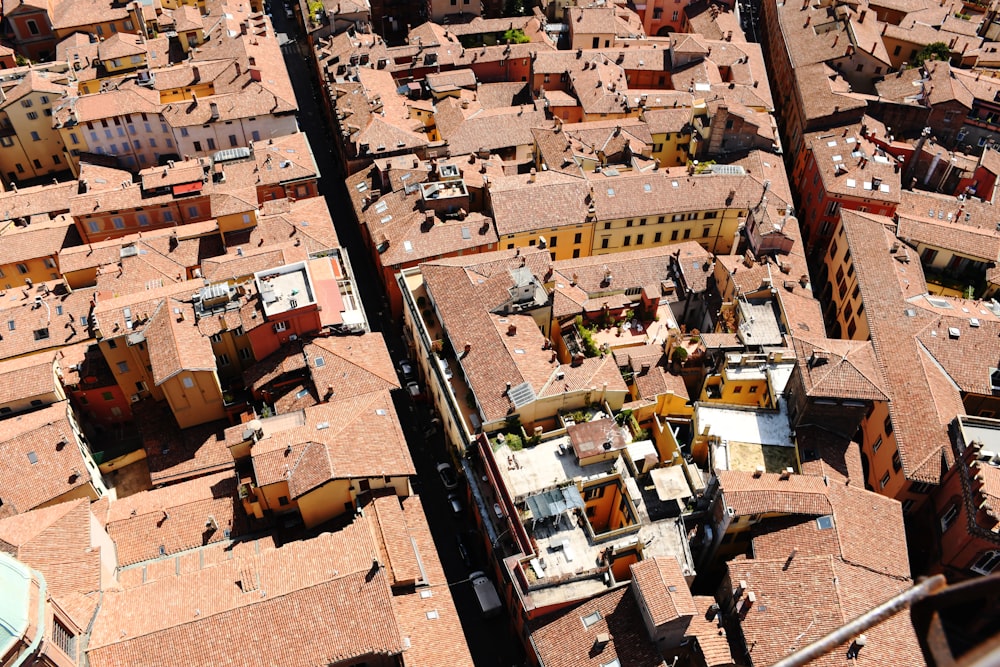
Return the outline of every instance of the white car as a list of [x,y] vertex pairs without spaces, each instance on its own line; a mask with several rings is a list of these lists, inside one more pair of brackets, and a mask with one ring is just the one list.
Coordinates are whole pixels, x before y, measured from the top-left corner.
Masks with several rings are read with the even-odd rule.
[[410,396],[415,398],[420,395],[421,391],[420,387],[418,383],[414,381],[411,381],[406,384],[406,388]]
[[453,375],[447,360],[443,359],[439,359],[438,362],[444,376],[446,380],[452,379]]
[[458,487],[458,479],[452,466],[447,463],[439,463],[436,468],[444,486],[447,490],[452,491]]

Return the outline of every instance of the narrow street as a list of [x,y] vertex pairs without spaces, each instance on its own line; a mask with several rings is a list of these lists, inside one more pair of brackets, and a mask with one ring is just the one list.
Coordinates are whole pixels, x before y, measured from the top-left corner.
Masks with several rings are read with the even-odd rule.
[[[468,576],[475,569],[487,569],[472,520],[464,513],[458,517],[452,512],[445,489],[435,469],[437,462],[446,460],[444,440],[440,435],[425,439],[424,432],[429,420],[429,406],[416,404],[401,390],[395,397],[397,411],[408,442],[417,473],[414,486],[422,501],[441,562],[444,568],[475,664],[481,667],[511,667],[523,664],[523,653],[517,639],[510,635],[506,616],[484,620]],[[321,175],[319,186],[327,201],[341,245],[347,250],[371,329],[382,333],[394,362],[405,358],[409,353],[402,337],[401,323],[392,321],[386,307],[378,274],[371,262],[353,214],[339,166],[329,148],[332,141],[321,107],[321,93],[314,83],[310,63],[303,58],[294,39],[294,24],[285,17],[283,8],[274,3],[272,18],[277,32],[287,32],[290,41],[281,48],[300,108],[298,119],[301,130],[307,134]],[[463,541],[472,567],[466,565],[459,547],[459,538]]]

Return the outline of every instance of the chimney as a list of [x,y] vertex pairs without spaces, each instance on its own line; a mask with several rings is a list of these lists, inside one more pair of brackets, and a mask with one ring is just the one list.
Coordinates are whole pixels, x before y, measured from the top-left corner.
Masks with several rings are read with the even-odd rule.
[[192,66],[191,71],[192,69],[192,80],[195,84],[200,81],[200,71],[198,66]]
[[591,653],[592,655],[601,653],[610,641],[610,635],[607,633],[598,633],[595,638]]
[[516,335],[517,331],[517,326],[514,324],[509,324],[508,328],[507,333],[508,336],[512,336]]
[[529,178],[528,182],[533,184],[536,180],[537,174],[536,170],[533,166],[530,170],[529,174]]
[[218,105],[214,102],[210,103],[211,115],[211,120],[218,120],[219,116],[219,110]]
[[737,604],[737,611],[741,620],[745,619],[746,616],[756,600],[756,595],[752,592],[748,592],[745,597]]
[[765,467],[761,465],[760,465],[755,468],[753,475],[754,478],[760,478],[765,471]]
[[781,473],[779,479],[782,480],[789,480],[793,472],[793,468],[787,466]]
[[865,19],[867,14],[867,10],[865,9],[860,12],[859,19],[859,23],[863,23]]
[[463,353],[463,357],[468,355],[471,351],[472,347],[471,343],[467,342],[466,342],[464,346]]

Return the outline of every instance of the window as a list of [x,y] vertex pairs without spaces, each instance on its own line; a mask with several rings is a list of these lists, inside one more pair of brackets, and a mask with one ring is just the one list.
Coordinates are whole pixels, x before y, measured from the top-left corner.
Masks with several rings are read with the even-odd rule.
[[914,494],[921,494],[921,495],[929,493],[932,489],[934,485],[927,483],[914,483],[909,486],[909,491]]
[[742,389],[743,389],[742,385],[735,385],[733,389],[733,394],[738,394],[742,393]]
[[112,218],[112,222],[116,230],[117,229],[124,229],[125,225],[124,220],[121,216]]
[[103,400],[108,401],[112,401],[114,400],[114,396],[112,392],[108,391],[104,391],[103,393],[102,391],[102,396]]
[[107,343],[109,349],[116,349],[117,347],[117,342],[113,339],[109,339],[108,338]]
[[602,241],[601,248],[606,250],[609,246],[609,239],[607,238],[603,238]]
[[259,141],[260,139],[260,135],[259,131],[255,130],[251,133],[252,142],[253,141]]
[[144,213],[137,213],[137,219],[140,226],[147,226],[150,224],[148,215]]
[[580,257],[580,250],[581,249],[577,248],[572,251],[572,256],[574,259]]
[[138,381],[135,383],[136,389],[139,392],[143,392],[147,390],[147,387],[143,381]]
[[182,138],[183,137],[188,137],[189,132],[187,128],[183,127],[180,130]]
[[582,235],[581,233],[577,233],[574,235],[574,239],[573,243],[576,244],[580,244],[582,241]]
[[884,422],[884,430],[887,436],[893,433],[893,427],[891,417],[887,416]]
[[222,341],[222,335],[221,333],[217,333],[210,336],[210,338],[211,342],[216,343],[221,343]]
[[893,454],[892,460],[892,464],[894,471],[899,472],[901,469],[901,459],[898,450]]
[[42,165],[39,159],[38,160],[37,158],[32,161],[36,169],[41,169]]
[[282,506],[287,506],[289,503],[288,497],[284,496],[279,496],[279,505]]
[[986,575],[991,574],[1000,564],[1000,551],[993,550],[983,553],[971,567],[970,569],[975,572]]
[[952,503],[947,506],[940,518],[940,524],[941,532],[943,533],[947,531],[953,523],[958,513],[958,508],[957,503]]
[[662,234],[661,232],[656,232],[654,235],[654,243],[657,244],[661,242]]
[[33,20],[27,20],[26,23],[28,30],[31,35],[39,35],[40,33],[37,23]]
[[759,388],[757,385],[751,385],[749,389],[749,393],[757,393],[757,392]]
[[683,235],[683,239],[688,240],[686,239],[690,239],[691,231],[690,229],[685,229]]
[[30,98],[26,98],[21,101],[21,106],[25,108],[29,108],[33,106],[33,102]]
[[162,216],[163,222],[173,222],[173,214],[171,210],[163,210]]
[[182,378],[182,383],[183,387],[189,389],[194,387],[194,382],[192,378],[188,376]]
[[558,237],[552,236],[549,240],[549,247],[553,248],[557,246]]
[[224,367],[230,365],[230,360],[227,354],[224,353],[216,356],[218,365]]
[[216,144],[214,138],[209,137],[207,140],[207,146],[209,150],[216,150]]
[[274,332],[284,332],[287,328],[287,322],[283,321],[279,321],[274,324]]
[[27,274],[28,272],[28,268],[25,264],[21,263],[20,263],[16,265],[18,270],[20,274]]
[[59,648],[63,652],[68,656],[76,658],[75,649],[75,637],[66,626],[57,619],[53,617],[53,623],[52,640]]
[[13,139],[7,136],[3,137],[0,137],[0,145],[7,147],[13,146]]
[[676,230],[672,230],[671,235],[671,241],[676,241],[678,238],[679,231],[675,229]]
[[703,230],[702,238],[707,238],[709,237],[711,232],[711,228],[706,226]]
[[872,446],[872,450],[875,454],[881,446],[882,444],[882,438],[881,436],[876,439]]
[[242,360],[250,360],[252,357],[252,353],[250,348],[239,348],[239,355]]
[[196,217],[199,215],[199,211],[197,205],[193,205],[188,207],[188,213],[189,217]]
[[623,245],[627,247],[631,245],[631,242],[632,238],[629,234],[624,237]]
[[127,361],[119,361],[117,363],[118,373],[128,373],[130,369],[129,368]]
[[229,135],[229,139],[230,145],[231,147],[235,147],[238,146],[237,136],[235,135]]
[[912,508],[914,504],[914,500],[910,499],[906,499],[902,504],[902,508],[901,508],[903,515],[907,515]]
[[611,222],[605,222],[604,225],[604,229],[606,230],[611,229]]
[[880,488],[883,489],[888,485],[891,479],[891,474],[887,471],[881,479],[880,482]]
[[41,328],[33,332],[34,338],[37,342],[38,341],[44,340],[49,338],[49,332],[48,328]]
[[[39,141],[42,139],[37,131],[31,131],[30,134],[33,141]],[[35,112],[30,112],[33,113]],[[29,116],[31,115],[30,113]],[[36,116],[37,118],[37,113]]]

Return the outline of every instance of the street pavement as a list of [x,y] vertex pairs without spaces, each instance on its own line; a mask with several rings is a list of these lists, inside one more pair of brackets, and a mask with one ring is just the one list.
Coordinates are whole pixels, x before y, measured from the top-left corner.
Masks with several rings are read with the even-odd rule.
[[[414,486],[422,501],[475,664],[479,667],[511,667],[524,664],[523,652],[518,641],[509,631],[509,620],[505,615],[491,619],[482,618],[476,597],[468,578],[469,572],[479,569],[487,570],[484,551],[475,535],[474,522],[467,516],[468,508],[458,517],[452,512],[445,489],[436,471],[436,463],[447,460],[444,441],[439,433],[429,438],[424,437],[431,417],[428,406],[413,403],[405,391],[399,391],[395,397],[397,411],[409,444],[417,473]],[[302,56],[296,39],[294,23],[285,17],[283,9],[275,2],[272,20],[277,31],[286,33],[288,39],[282,47],[286,64],[300,108],[298,118],[300,129],[308,135],[321,176],[318,188],[326,198],[341,245],[348,252],[361,298],[372,330],[383,334],[395,362],[408,356],[400,322],[392,321],[377,273],[370,260],[351,207],[339,164],[332,149],[333,139],[322,110],[321,93],[316,86],[310,63]],[[459,537],[464,542],[470,561],[467,567],[458,546]]]

